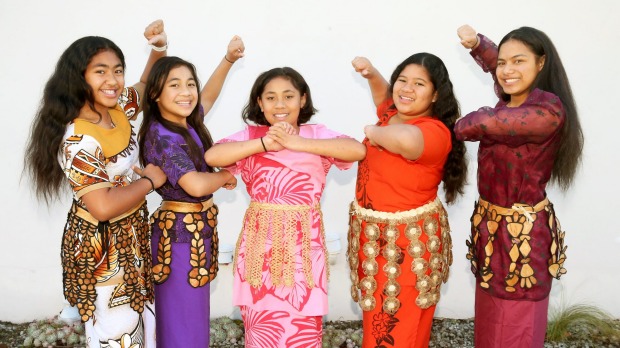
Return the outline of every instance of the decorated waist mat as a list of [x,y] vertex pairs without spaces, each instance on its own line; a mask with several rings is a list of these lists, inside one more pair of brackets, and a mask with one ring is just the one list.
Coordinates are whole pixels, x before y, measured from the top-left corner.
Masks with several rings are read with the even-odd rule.
[[[400,292],[399,276],[401,275],[401,267],[410,267],[416,278],[415,286],[419,293],[416,299],[416,306],[425,309],[439,302],[441,284],[447,281],[449,273],[449,267],[452,263],[452,245],[447,215],[438,197],[436,200],[421,207],[409,211],[396,213],[380,212],[360,207],[355,201],[351,203],[350,211],[351,217],[348,236],[348,248],[347,255],[351,271],[350,275],[352,283],[351,294],[354,301],[358,302],[364,311],[374,310],[376,303],[374,295],[378,288],[376,276],[380,270],[376,257],[382,257],[386,260],[382,270],[388,279],[381,290],[386,297],[383,301],[383,310],[389,314],[395,314],[400,307],[400,301],[397,297]],[[403,231],[407,241],[406,252],[412,259],[411,265],[403,265],[404,255],[397,243],[399,236]],[[364,276],[360,281],[358,271],[360,262]],[[366,241],[360,246],[362,233]]]
[[149,242],[148,210],[145,201],[125,214],[109,221],[99,222],[87,211],[82,208],[74,201],[68,216],[63,235],[61,255],[63,274],[64,295],[68,302],[78,308],[82,321],[86,321],[92,317],[95,310],[95,301],[97,297],[96,286],[116,285],[107,304],[111,308],[129,303],[134,311],[142,313],[145,301],[153,301],[153,291],[151,277],[151,256]]
[[[161,232],[157,247],[157,261],[153,267],[153,276],[156,284],[160,284],[166,281],[171,272],[172,252],[173,240],[176,241],[175,231],[178,224],[184,224],[184,228],[192,235],[190,242],[190,257],[189,261],[191,268],[188,274],[188,282],[193,288],[203,287],[216,277],[219,268],[218,261],[218,245],[217,222],[218,208],[211,199],[196,203],[172,201],[162,201],[161,206],[152,214],[151,223],[157,226]],[[210,239],[210,255],[206,254],[205,239]]]
[[[551,288],[550,276],[557,279],[567,272],[563,265],[566,258],[564,242],[565,232],[562,231],[552,205],[547,198],[533,206],[518,203],[509,208],[495,205],[480,198],[476,205],[472,219],[472,236],[467,242],[468,250],[467,258],[471,261],[473,273],[478,277],[480,286],[501,298],[538,300],[547,296]],[[546,213],[547,220],[536,223],[542,213]],[[493,279],[500,275],[500,279]]]
[[262,271],[265,258],[267,236],[270,235],[272,239],[270,267],[272,282],[275,286],[283,285],[289,287],[294,286],[295,263],[297,240],[301,239],[301,256],[303,273],[309,288],[313,288],[315,284],[313,279],[311,255],[311,234],[313,215],[315,211],[319,213],[321,242],[324,252],[328,279],[329,271],[322,213],[319,205],[290,205],[263,203],[252,201],[245,214],[243,229],[248,233],[240,233],[236,248],[234,265],[236,265],[242,240],[245,239],[244,243],[246,248],[245,263],[245,280],[256,289],[262,285]]

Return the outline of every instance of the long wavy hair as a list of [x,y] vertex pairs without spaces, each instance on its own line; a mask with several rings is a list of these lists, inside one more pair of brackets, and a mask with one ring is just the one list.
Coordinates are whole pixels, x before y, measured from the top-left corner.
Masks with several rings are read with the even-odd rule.
[[90,36],[78,39],[74,42],[63,52],[58,61],[55,69],[45,86],[39,108],[32,123],[30,133],[25,152],[24,170],[31,178],[33,182],[33,189],[38,198],[43,198],[47,203],[59,197],[64,177],[63,170],[58,161],[61,149],[62,141],[67,125],[77,118],[84,105],[88,105],[92,111],[98,113],[95,108],[94,92],[85,79],[84,74],[88,65],[96,54],[106,51],[111,51],[120,59],[124,71],[125,65],[124,55],[119,47],[110,40],[102,37]]
[[[204,151],[202,151],[187,129],[173,122],[166,120],[162,115],[156,100],[160,97],[162,93],[171,70],[178,67],[185,67],[189,69],[196,83],[197,92],[200,97],[200,83],[194,65],[178,57],[170,56],[160,58],[153,66],[147,79],[143,102],[143,120],[138,133],[138,139],[141,165],[147,165],[144,152],[146,136],[151,126],[155,122],[159,122],[167,129],[182,136],[189,149],[189,155],[196,168],[202,168],[204,161],[203,156],[205,151],[209,149],[213,144],[212,138],[204,123],[204,115],[201,111],[201,106],[200,99],[187,119],[187,123],[195,130],[201,141]],[[214,172],[212,167],[207,165],[207,172]]]
[[[566,118],[562,130],[561,142],[552,170],[551,181],[557,184],[563,190],[568,189],[572,184],[578,167],[581,162],[584,143],[584,138],[575,102],[568,78],[558,53],[550,38],[543,32],[537,29],[529,27],[521,27],[510,32],[499,42],[499,50],[503,44],[510,40],[515,40],[523,43],[539,58],[544,57],[544,64],[531,86],[530,90],[537,88],[555,94],[563,103]],[[510,100],[510,96],[502,92],[502,99],[506,101]]]
[[432,103],[432,116],[440,120],[450,131],[452,147],[443,169],[443,187],[445,194],[446,202],[450,204],[454,203],[459,195],[464,194],[464,187],[467,181],[467,171],[466,148],[464,142],[457,140],[454,131],[454,126],[457,120],[461,116],[459,104],[454,93],[452,84],[446,67],[442,60],[433,54],[423,52],[415,54],[409,57],[397,66],[391,76],[389,83],[388,95],[392,96],[394,85],[399,76],[406,67],[413,64],[424,67],[427,71],[437,94],[436,102]]
[[291,82],[295,88],[299,91],[301,96],[306,95],[306,104],[301,108],[297,122],[297,126],[307,123],[317,111],[313,105],[310,89],[302,75],[295,70],[289,67],[280,67],[271,69],[260,74],[257,78],[251,90],[248,103],[244,107],[242,111],[242,118],[246,124],[250,121],[258,125],[270,125],[260,107],[258,100],[261,96],[267,84],[275,78],[283,78]]

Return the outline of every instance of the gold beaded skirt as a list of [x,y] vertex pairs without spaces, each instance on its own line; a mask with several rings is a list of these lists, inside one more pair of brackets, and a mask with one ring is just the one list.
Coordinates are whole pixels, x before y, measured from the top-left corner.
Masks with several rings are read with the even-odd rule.
[[351,203],[350,210],[351,216],[348,237],[348,247],[347,256],[351,270],[350,275],[352,283],[351,294],[354,301],[358,302],[364,311],[373,310],[377,304],[374,294],[377,290],[382,291],[385,296],[382,306],[386,313],[395,314],[400,307],[399,293],[402,286],[415,286],[419,293],[415,301],[418,307],[425,309],[437,304],[440,297],[440,286],[448,280],[449,267],[452,263],[452,244],[447,214],[439,198],[423,206],[406,212],[390,213],[361,208],[355,201]]

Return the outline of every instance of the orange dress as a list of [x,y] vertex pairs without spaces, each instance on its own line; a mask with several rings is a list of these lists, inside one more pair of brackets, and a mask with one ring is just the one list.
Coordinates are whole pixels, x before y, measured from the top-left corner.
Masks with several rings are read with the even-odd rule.
[[[348,257],[351,270],[352,296],[360,305],[363,310],[363,347],[427,347],[430,339],[430,331],[441,284],[447,280],[449,266],[452,262],[451,245],[447,215],[437,195],[438,187],[443,175],[443,168],[451,148],[451,137],[449,129],[438,119],[431,117],[418,117],[406,123],[419,127],[425,140],[423,154],[415,161],[408,160],[399,155],[370,145],[367,138],[363,142],[367,148],[367,157],[359,163],[356,192],[356,201],[351,204]],[[397,112],[390,98],[378,107],[379,126],[385,126]]]

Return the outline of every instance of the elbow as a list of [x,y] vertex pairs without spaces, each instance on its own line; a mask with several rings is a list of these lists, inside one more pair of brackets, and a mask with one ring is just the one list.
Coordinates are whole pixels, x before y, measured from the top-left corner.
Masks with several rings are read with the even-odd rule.
[[101,221],[108,221],[116,216],[112,210],[106,208],[104,205],[92,205],[87,207],[88,211],[96,220]]
[[353,154],[353,161],[359,161],[363,160],[366,156],[367,150],[366,146],[360,143],[358,143],[354,150],[355,150]]
[[211,149],[205,152],[204,157],[205,161],[209,166],[214,167],[221,167],[222,165],[219,160],[217,155],[213,150],[212,152],[213,146]]

